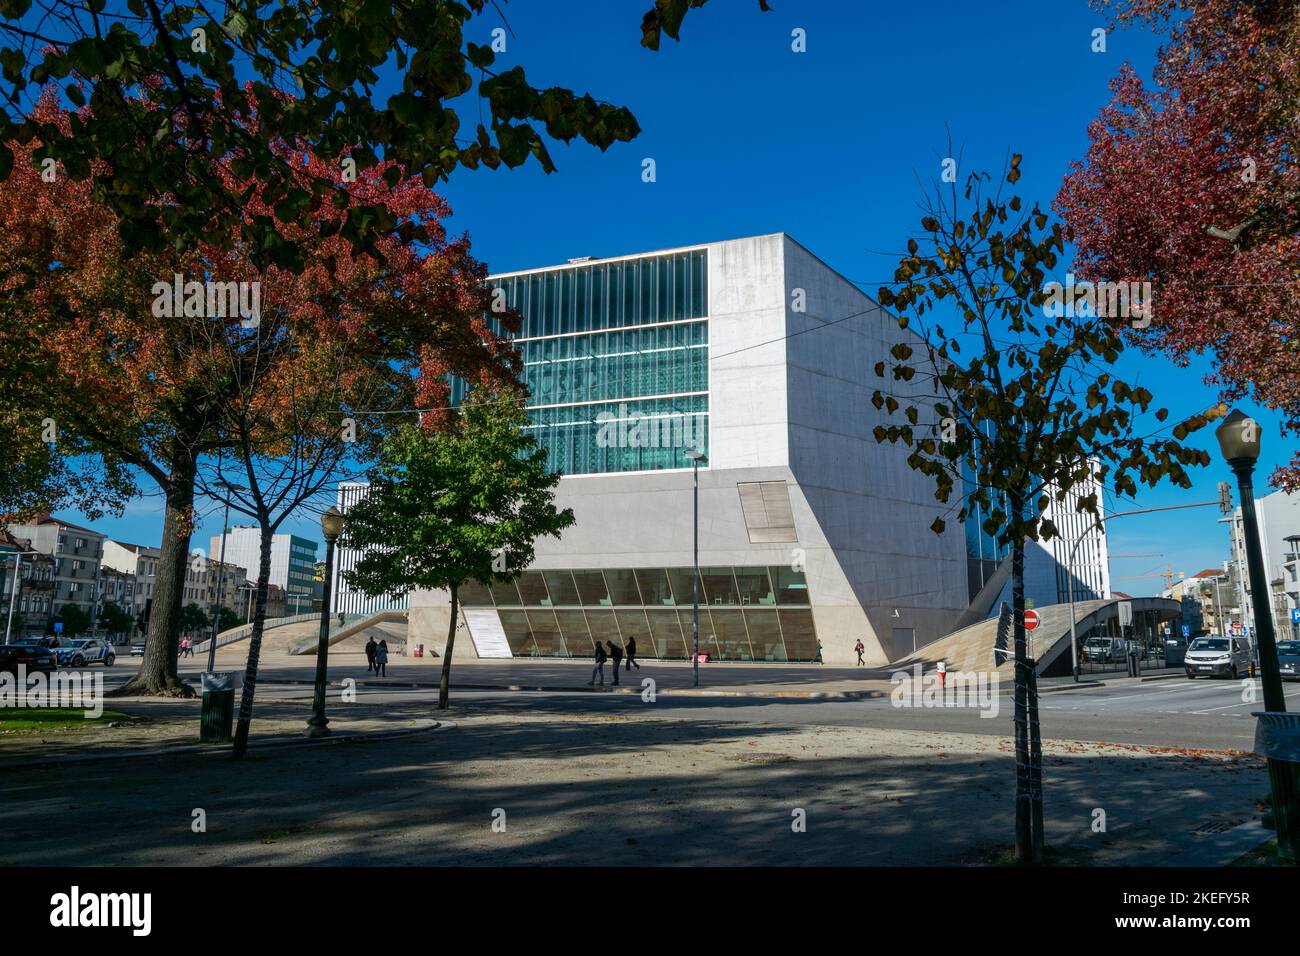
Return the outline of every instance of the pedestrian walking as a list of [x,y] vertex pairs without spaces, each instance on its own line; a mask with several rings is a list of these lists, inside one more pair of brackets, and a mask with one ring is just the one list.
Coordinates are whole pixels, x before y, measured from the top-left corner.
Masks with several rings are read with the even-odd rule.
[[820,640],[817,640],[816,649],[815,662],[820,664],[824,663],[823,658],[823,646]]
[[606,642],[609,650],[609,655],[612,659],[613,665],[612,664],[613,677],[612,684],[616,686],[619,685],[619,670],[623,655],[623,649],[618,645],[611,642]]
[[607,658],[606,652],[604,646],[597,640],[595,647],[594,667],[591,680],[588,681],[589,686],[594,685],[598,674],[600,678],[600,685],[604,686],[604,665]]
[[863,655],[865,648],[863,643],[859,637],[854,647],[857,657],[857,666],[865,666]]
[[625,670],[630,671],[635,664],[637,669],[641,669],[639,663],[634,660],[636,649],[636,641],[634,637],[629,637],[626,644],[626,661]]
[[365,652],[368,664],[368,673],[375,669],[376,651],[378,646],[372,635],[365,646]]
[[375,652],[375,673],[379,676],[386,676],[386,666],[388,659],[388,649],[385,641],[380,641]]
[[938,676],[939,684],[941,691],[944,689],[946,680],[946,663],[942,660],[937,663],[936,669]]
[[185,636],[180,643],[180,657],[184,658],[189,654],[190,648],[190,640]]

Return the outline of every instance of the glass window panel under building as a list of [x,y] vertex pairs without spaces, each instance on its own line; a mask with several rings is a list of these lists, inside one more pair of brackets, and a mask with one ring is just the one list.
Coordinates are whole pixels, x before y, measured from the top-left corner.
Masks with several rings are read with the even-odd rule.
[[[626,638],[621,635],[614,611],[610,610],[593,610],[586,611],[586,624],[592,639],[601,643],[610,642],[620,646],[625,646]],[[643,643],[638,637],[638,651]],[[568,636],[566,631],[566,643],[568,643]],[[594,645],[590,652],[594,654]],[[574,650],[570,645],[571,652]]]
[[[521,599],[524,606],[529,607],[548,606],[550,602],[545,582],[541,573],[536,571],[524,571],[515,582]],[[502,603],[498,597],[498,606]]]
[[675,609],[647,609],[646,614],[651,634],[651,640],[653,651],[651,656],[670,659],[685,659],[689,657]]
[[743,613],[739,608],[720,608],[712,605],[710,613],[720,660],[749,661],[753,659]]
[[581,603],[586,606],[609,606],[611,603],[608,589],[605,582],[603,573],[597,569],[586,571],[575,571],[573,575]]
[[526,613],[522,611],[500,611],[499,616],[512,653],[515,657],[533,657],[538,655]]
[[552,606],[575,606],[580,604],[572,573],[568,571],[542,571],[541,573],[550,596],[547,603]]
[[622,605],[639,605],[643,603],[636,584],[635,573],[630,569],[616,569],[605,571],[605,578],[612,603],[617,606]]
[[635,574],[641,593],[643,603],[648,606],[671,606],[673,601],[666,569],[654,568],[656,569],[636,569]]
[[546,609],[529,609],[527,615],[533,638],[540,656],[553,657],[569,657],[554,610]]
[[793,661],[811,661],[816,659],[816,639],[811,610],[780,608],[778,614],[788,660]]
[[[715,640],[714,628],[707,605],[701,605],[699,609],[699,631],[698,648],[700,654],[706,654],[715,659],[720,658],[720,651]],[[694,610],[690,606],[678,609],[678,618],[688,652],[685,656],[689,659],[691,650],[694,645]]]
[[805,605],[809,603],[805,574],[801,571],[796,571],[786,566],[776,566],[769,569],[777,591],[777,603],[783,605]]
[[754,659],[761,661],[783,662],[787,660],[776,609],[758,610],[746,609],[744,613]]

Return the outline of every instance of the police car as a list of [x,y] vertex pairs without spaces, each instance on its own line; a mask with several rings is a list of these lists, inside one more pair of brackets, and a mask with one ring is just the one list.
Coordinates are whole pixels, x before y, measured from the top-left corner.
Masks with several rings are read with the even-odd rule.
[[60,666],[68,666],[79,667],[94,663],[101,663],[106,666],[112,666],[115,660],[115,654],[112,645],[101,639],[80,639],[69,642],[54,649],[57,662]]

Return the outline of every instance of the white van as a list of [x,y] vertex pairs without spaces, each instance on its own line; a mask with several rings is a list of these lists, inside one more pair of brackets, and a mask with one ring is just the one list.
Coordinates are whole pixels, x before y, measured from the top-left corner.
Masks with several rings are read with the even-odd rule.
[[1212,635],[1196,638],[1189,646],[1184,658],[1185,675],[1190,679],[1200,676],[1227,676],[1233,678],[1249,673],[1253,657],[1253,650],[1250,640],[1244,637],[1225,637]]

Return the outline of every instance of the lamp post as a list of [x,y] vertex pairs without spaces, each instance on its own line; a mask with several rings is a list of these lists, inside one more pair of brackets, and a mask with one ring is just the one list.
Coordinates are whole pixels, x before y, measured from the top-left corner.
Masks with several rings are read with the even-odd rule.
[[[1233,410],[1215,432],[1223,455],[1237,478],[1251,600],[1253,606],[1259,662],[1266,710],[1272,713],[1282,713],[1286,711],[1269,602],[1269,584],[1263,560],[1254,501],[1252,475],[1261,450],[1259,425],[1238,410]],[[1300,838],[1300,764],[1269,757],[1268,766],[1279,857],[1294,863]]]
[[329,626],[330,606],[330,580],[333,566],[334,546],[343,526],[344,516],[336,507],[332,506],[321,515],[321,527],[326,546],[325,586],[322,599],[312,715],[308,722],[306,737],[323,737],[329,735],[328,720],[325,714],[325,703]]
[[4,643],[9,645],[16,598],[21,581],[20,569],[21,565],[21,557],[25,555],[33,555],[41,553],[30,549],[29,551],[14,551],[15,564],[13,581],[10,590],[10,599],[6,624]]
[[226,542],[228,534],[228,527],[231,493],[235,491],[246,491],[245,487],[222,480],[217,483],[226,490],[220,553],[218,583],[214,605],[211,637],[209,643],[208,672],[215,672],[215,658],[219,628],[220,612],[224,597],[224,577]]
[[708,463],[707,456],[697,449],[687,449],[685,453],[693,462],[693,627],[693,643],[692,654],[694,686],[699,687],[699,582],[700,578],[698,546],[699,542],[698,471],[700,465]]

